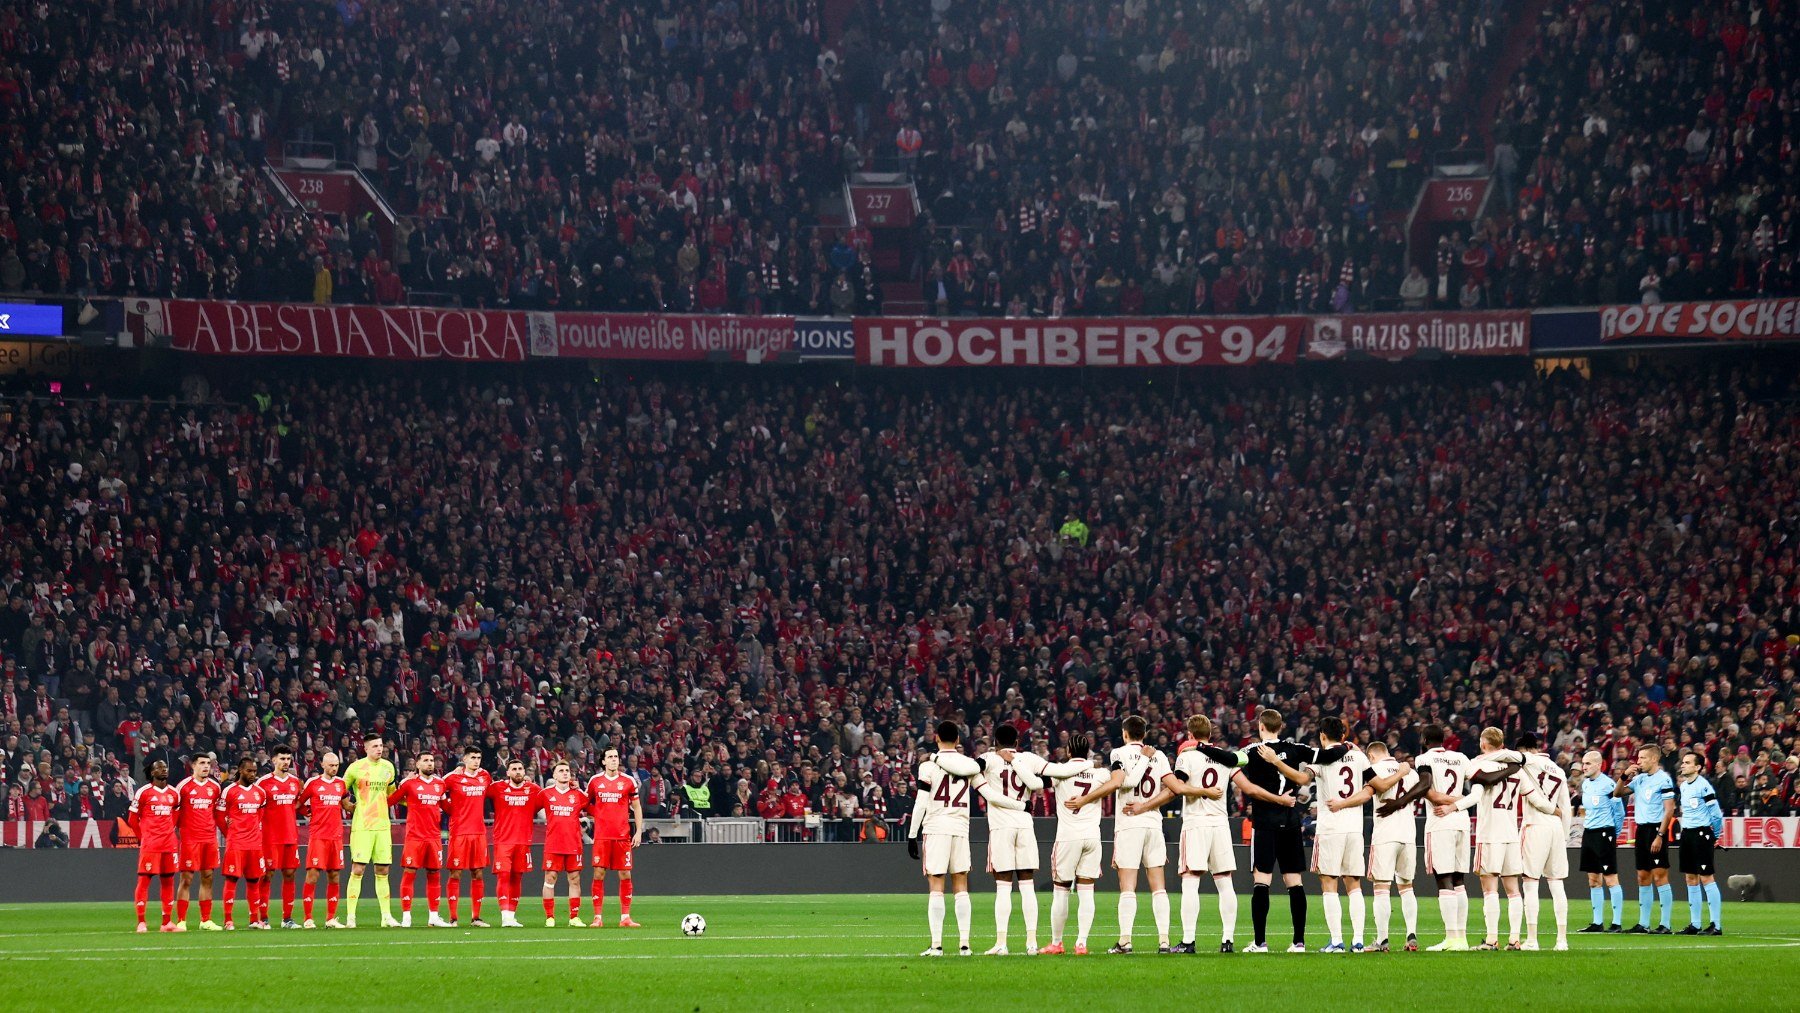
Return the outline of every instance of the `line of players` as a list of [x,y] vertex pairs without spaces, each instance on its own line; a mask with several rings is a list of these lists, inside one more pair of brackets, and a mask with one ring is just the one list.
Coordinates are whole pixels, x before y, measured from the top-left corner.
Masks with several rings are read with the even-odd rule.
[[[1119,872],[1118,939],[1108,953],[1130,954],[1136,914],[1139,871],[1150,892],[1160,952],[1194,953],[1202,883],[1209,876],[1217,888],[1223,953],[1233,952],[1238,903],[1231,877],[1238,867],[1231,840],[1227,786],[1235,786],[1252,804],[1255,942],[1245,952],[1267,952],[1268,893],[1278,866],[1285,884],[1295,931],[1289,952],[1303,952],[1307,905],[1299,875],[1305,863],[1294,787],[1317,781],[1314,870],[1320,877],[1330,941],[1323,952],[1389,952],[1393,894],[1398,894],[1406,930],[1404,950],[1418,949],[1417,817],[1425,817],[1425,871],[1438,882],[1437,902],[1446,935],[1431,951],[1500,949],[1501,893],[1504,889],[1508,950],[1539,950],[1539,891],[1547,884],[1557,928],[1553,949],[1567,950],[1566,845],[1574,818],[1567,776],[1528,732],[1509,750],[1492,727],[1481,734],[1481,756],[1444,748],[1444,729],[1421,729],[1424,748],[1412,765],[1395,760],[1384,741],[1362,749],[1346,742],[1343,721],[1328,716],[1321,723],[1316,748],[1280,738],[1281,715],[1262,711],[1255,749],[1228,750],[1210,744],[1213,724],[1197,714],[1173,762],[1145,742],[1145,720],[1133,715],[1122,722],[1123,744],[1102,765],[1090,757],[1086,735],[1074,735],[1068,761],[1057,764],[1018,748],[1019,731],[1010,725],[997,728],[992,749],[979,758],[958,751],[959,732],[954,722],[937,726],[937,752],[920,765],[908,824],[909,853],[921,862],[927,882],[930,944],[922,956],[942,956],[946,885],[950,885],[959,935],[959,953],[970,956],[968,877],[971,794],[980,794],[989,807],[988,871],[996,880],[996,941],[988,955],[1007,954],[1013,895],[1019,894],[1027,954],[1085,954],[1094,917],[1094,884],[1101,874],[1100,798],[1121,793],[1115,820],[1113,866]],[[1666,838],[1678,824],[1683,868],[1690,881],[1691,933],[1719,934],[1712,848],[1722,815],[1694,754],[1683,757],[1677,805],[1662,810],[1661,831]],[[1035,877],[1039,851],[1028,807],[1033,791],[1055,792],[1057,829],[1050,860],[1053,883],[1049,945],[1039,949]],[[1180,943],[1172,945],[1160,808],[1179,797],[1183,801],[1177,859],[1181,881]],[[1612,836],[1595,833],[1597,806],[1591,806],[1582,868],[1602,868],[1603,850],[1616,847],[1615,783],[1598,779],[1598,754],[1591,754],[1584,792],[1604,793]],[[1484,899],[1485,939],[1472,948],[1468,940],[1468,874],[1478,875]],[[1365,946],[1364,879],[1372,879],[1376,942]],[[1713,900],[1711,928],[1699,929],[1699,895]],[[1072,893],[1078,924],[1072,950],[1064,947]],[[1352,935],[1345,946],[1342,909],[1348,902]],[[1372,830],[1365,841],[1365,811],[1373,803]],[[1616,885],[1616,853],[1603,851]]]
[[[269,929],[273,879],[281,878],[282,928],[313,928],[318,881],[326,881],[326,928],[354,928],[362,874],[372,866],[383,927],[410,927],[416,883],[423,873],[431,927],[457,927],[461,876],[468,876],[471,925],[483,928],[484,873],[491,867],[497,879],[501,927],[523,927],[517,916],[523,874],[532,869],[533,824],[538,813],[544,814],[543,900],[547,926],[554,925],[554,890],[559,872],[568,883],[568,926],[581,927],[582,816],[593,820],[593,928],[604,925],[605,872],[617,872],[621,927],[632,927],[632,851],[642,843],[643,816],[635,779],[621,771],[618,750],[606,751],[603,771],[578,788],[566,761],[555,764],[549,784],[529,782],[523,762],[513,759],[498,782],[481,765],[482,751],[465,749],[460,768],[440,777],[433,754],[420,755],[413,773],[398,782],[379,736],[364,743],[365,756],[339,777],[339,756],[326,752],[319,773],[303,781],[294,773],[292,749],[284,745],[271,750],[271,770],[260,774],[254,758],[241,758],[229,785],[214,779],[211,756],[196,757],[189,776],[171,785],[167,765],[159,760],[132,799],[129,818],[140,839],[135,907],[138,933],[149,931],[146,919],[151,880],[159,880],[162,932],[187,932],[191,886],[199,882],[200,929],[231,930],[237,885],[242,881],[252,929]],[[388,875],[393,852],[389,806],[406,805],[399,920],[390,912]],[[295,878],[300,867],[299,824],[303,817],[307,828],[302,924],[293,920]],[[351,870],[344,921],[337,918],[349,816]],[[212,884],[215,871],[223,870],[223,926],[213,920]],[[440,917],[440,885],[446,885],[447,917]],[[493,822],[491,853],[486,816],[491,803]]]

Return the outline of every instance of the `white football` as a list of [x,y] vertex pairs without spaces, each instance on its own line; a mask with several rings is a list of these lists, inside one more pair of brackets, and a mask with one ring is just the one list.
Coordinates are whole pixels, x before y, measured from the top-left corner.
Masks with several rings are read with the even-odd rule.
[[690,936],[700,936],[706,931],[706,921],[699,913],[689,913],[682,919],[681,929],[684,934]]

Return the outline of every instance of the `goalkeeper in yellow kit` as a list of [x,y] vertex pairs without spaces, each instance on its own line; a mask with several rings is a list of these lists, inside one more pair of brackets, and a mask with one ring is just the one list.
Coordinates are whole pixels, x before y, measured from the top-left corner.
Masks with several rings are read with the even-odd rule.
[[388,797],[397,779],[394,765],[384,758],[384,742],[378,734],[366,738],[363,758],[351,763],[344,774],[347,790],[344,805],[352,808],[350,843],[352,866],[345,893],[346,928],[354,928],[364,868],[374,865],[375,894],[380,906],[382,927],[399,927],[391,912],[388,872],[392,857],[392,837]]

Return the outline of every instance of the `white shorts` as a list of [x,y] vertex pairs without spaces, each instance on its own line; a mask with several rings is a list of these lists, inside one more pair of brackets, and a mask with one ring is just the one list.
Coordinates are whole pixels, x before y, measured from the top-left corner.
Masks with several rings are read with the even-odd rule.
[[1522,863],[1521,844],[1517,841],[1510,842],[1478,843],[1475,849],[1474,871],[1480,875],[1501,876],[1517,876],[1521,874]]
[[1390,841],[1377,843],[1371,846],[1369,856],[1369,877],[1374,883],[1383,884],[1394,882],[1410,884],[1414,881],[1416,873],[1417,850],[1412,842]]
[[965,874],[971,869],[969,841],[967,837],[938,834],[923,834],[922,859],[923,868],[925,876],[939,876]]
[[1360,832],[1322,834],[1316,837],[1314,851],[1314,871],[1325,877],[1363,877],[1366,872],[1364,835]]
[[1182,830],[1178,845],[1179,872],[1184,875],[1192,873],[1229,874],[1237,869],[1229,828],[1221,826],[1199,826]]
[[1521,873],[1534,879],[1567,879],[1569,872],[1567,851],[1560,825],[1546,824],[1525,827],[1523,833]]
[[1039,853],[1034,830],[1027,827],[1012,829],[1006,828],[990,829],[990,839],[987,846],[987,872],[992,873],[1002,873],[1026,871],[1035,872],[1039,866]]
[[1166,844],[1163,836],[1162,827],[1129,828],[1115,831],[1114,852],[1114,867],[1123,870],[1136,870],[1142,868],[1161,868],[1167,864]]
[[1425,838],[1425,861],[1427,875],[1444,875],[1454,873],[1466,873],[1470,871],[1470,852],[1468,844],[1468,832],[1461,830],[1427,831]]
[[1101,873],[1101,842],[1096,838],[1069,841],[1058,841],[1052,844],[1051,861],[1053,882],[1066,884],[1079,880],[1097,881]]

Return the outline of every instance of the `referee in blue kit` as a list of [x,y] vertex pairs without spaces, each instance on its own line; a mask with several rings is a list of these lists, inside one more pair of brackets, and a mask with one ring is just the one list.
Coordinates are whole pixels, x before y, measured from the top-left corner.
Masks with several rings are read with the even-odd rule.
[[[1598,751],[1590,750],[1582,758],[1581,802],[1584,818],[1580,869],[1588,875],[1593,916],[1592,924],[1580,931],[1584,933],[1623,932],[1623,894],[1618,875],[1617,838],[1622,824],[1624,805],[1615,796],[1618,784],[1603,769],[1603,758]],[[1610,927],[1605,918],[1609,891],[1612,910]]]

